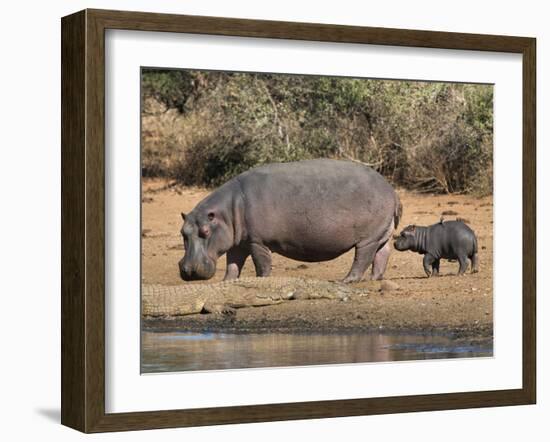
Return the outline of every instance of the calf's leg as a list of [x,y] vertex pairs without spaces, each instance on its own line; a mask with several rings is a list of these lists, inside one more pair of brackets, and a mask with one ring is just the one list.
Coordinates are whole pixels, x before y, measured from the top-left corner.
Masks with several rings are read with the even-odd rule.
[[430,277],[432,273],[432,264],[436,261],[435,257],[428,253],[427,252],[424,256],[423,261],[423,265],[425,272],[428,277]]
[[459,263],[460,264],[459,267],[458,275],[463,275],[466,271],[468,267],[468,260],[467,256],[463,255],[462,255],[458,257]]
[[432,276],[439,276],[440,260],[438,259],[432,263]]
[[477,273],[479,270],[479,258],[477,253],[474,253],[471,257],[471,264],[472,268],[471,269],[471,273]]

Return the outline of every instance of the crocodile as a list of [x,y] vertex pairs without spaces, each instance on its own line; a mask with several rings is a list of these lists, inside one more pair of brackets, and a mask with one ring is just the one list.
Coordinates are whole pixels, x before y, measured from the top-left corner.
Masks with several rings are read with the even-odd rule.
[[187,315],[211,313],[229,315],[234,314],[236,309],[251,307],[261,307],[273,305],[293,300],[322,299],[346,301],[355,296],[366,296],[367,292],[365,288],[354,287],[337,282],[287,277],[250,277],[209,284],[190,284],[171,286],[142,284],[142,315],[145,319],[178,317]]

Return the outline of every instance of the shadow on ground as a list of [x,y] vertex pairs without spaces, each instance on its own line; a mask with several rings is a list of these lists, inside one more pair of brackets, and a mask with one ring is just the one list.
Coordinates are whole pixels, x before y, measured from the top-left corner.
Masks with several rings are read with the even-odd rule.
[[40,408],[35,410],[35,412],[39,415],[52,422],[56,423],[60,423],[60,409],[58,408]]

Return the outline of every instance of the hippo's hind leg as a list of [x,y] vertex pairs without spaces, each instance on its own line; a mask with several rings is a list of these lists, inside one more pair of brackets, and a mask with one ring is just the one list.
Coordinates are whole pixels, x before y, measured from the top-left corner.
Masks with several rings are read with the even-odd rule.
[[458,255],[459,267],[458,275],[463,275],[466,271],[468,268],[468,257],[465,255],[460,255],[459,257]]
[[225,275],[223,280],[228,280],[235,279],[239,277],[246,260],[250,253],[248,249],[241,247],[233,247],[227,252],[226,257],[227,262]]
[[349,273],[343,280],[344,283],[348,283],[357,282],[361,280],[366,270],[372,263],[378,247],[378,242],[372,243],[373,242],[365,244],[360,243],[355,246],[355,255],[353,263]]
[[251,252],[252,258],[255,266],[256,272],[257,277],[266,277],[271,274],[272,260],[271,256],[271,252],[266,246],[256,243],[251,243]]
[[470,259],[471,261],[471,273],[475,273],[479,272],[479,258],[477,253],[473,253]]
[[374,280],[382,280],[388,261],[391,252],[390,243],[388,240],[383,246],[379,248],[374,257],[374,262],[373,260],[371,279]]

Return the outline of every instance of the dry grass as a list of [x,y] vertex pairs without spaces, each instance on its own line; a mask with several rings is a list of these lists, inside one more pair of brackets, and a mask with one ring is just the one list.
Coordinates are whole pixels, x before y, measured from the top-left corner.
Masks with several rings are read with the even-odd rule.
[[[346,79],[338,80],[287,78],[290,83],[260,74],[249,75],[209,74],[211,88],[196,94],[183,111],[163,104],[157,95],[144,96],[142,123],[142,168],[144,176],[173,178],[186,185],[216,186],[235,175],[259,164],[323,157],[354,160],[369,164],[397,185],[421,192],[492,194],[492,86]],[[326,87],[320,93],[314,87]]]

